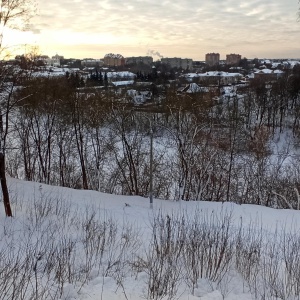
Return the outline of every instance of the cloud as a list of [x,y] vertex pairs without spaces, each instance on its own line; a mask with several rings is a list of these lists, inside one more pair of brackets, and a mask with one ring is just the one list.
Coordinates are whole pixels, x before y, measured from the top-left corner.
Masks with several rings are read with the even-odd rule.
[[[59,32],[66,34],[80,42],[90,44],[92,39],[96,45],[103,42],[117,45],[144,44],[145,48],[158,49],[158,45],[169,47],[169,51],[164,52],[166,56],[178,49],[182,49],[184,44],[187,53],[196,53],[196,49],[189,49],[189,44],[204,50],[211,47],[213,51],[218,51],[217,47],[232,52],[237,52],[245,49],[241,45],[248,43],[257,43],[257,48],[268,39],[282,41],[288,33],[291,40],[299,40],[299,25],[296,21],[297,1],[291,0],[256,0],[243,2],[236,0],[208,0],[204,1],[188,0],[184,1],[180,0],[123,0],[54,0],[50,1],[42,1],[39,8],[40,12],[33,27],[33,32],[48,35],[50,31],[59,35]],[[51,34],[54,43],[61,42],[69,43],[70,39],[55,38],[55,34]],[[223,48],[227,44],[235,45],[235,49]],[[184,55],[179,52],[177,56]]]
[[32,24],[26,24],[24,30],[27,31],[31,32],[35,34],[40,34],[41,32],[41,30],[39,28]]

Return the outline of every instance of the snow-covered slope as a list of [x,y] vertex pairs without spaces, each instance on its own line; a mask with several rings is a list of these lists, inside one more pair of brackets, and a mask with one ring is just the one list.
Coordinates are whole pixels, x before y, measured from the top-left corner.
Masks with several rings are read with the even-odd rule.
[[[150,210],[149,199],[135,196],[119,196],[89,191],[76,190],[17,180],[9,177],[8,181],[14,217],[10,219],[4,217],[4,209],[1,209],[0,234],[0,267],[2,271],[11,267],[9,274],[0,273],[0,288],[8,294],[1,293],[0,299],[29,299],[30,295],[35,295],[37,299],[168,299],[259,299],[264,296],[268,299],[280,299],[281,292],[290,299],[297,299],[294,290],[287,282],[288,264],[283,262],[284,255],[300,252],[296,246],[300,240],[297,235],[300,228],[300,211],[278,210],[252,205],[238,205],[231,203],[189,202],[177,202],[154,199],[154,208]],[[211,249],[215,255],[199,253],[200,258],[220,260],[224,270],[217,269],[215,278],[206,268],[216,263],[206,261],[198,265],[205,275],[192,277],[197,279],[195,283],[191,278],[191,270],[198,270],[189,266],[186,258],[189,248],[185,246],[198,238],[203,238],[199,244],[202,252]],[[22,288],[23,294],[19,293],[15,298],[11,298],[13,287],[7,283],[13,283]],[[265,273],[268,265],[272,278]],[[176,258],[171,255],[177,251],[181,253]],[[257,268],[245,271],[249,265]],[[291,265],[297,266],[298,261],[291,261]],[[154,288],[162,289],[161,295]],[[181,245],[180,251],[173,245]],[[295,275],[288,280],[297,280]],[[226,249],[222,253],[222,242]],[[249,261],[244,256],[246,252],[249,257]],[[10,277],[15,269],[15,277]],[[167,292],[162,290],[167,285]],[[174,286],[169,285],[173,279]],[[228,263],[223,259],[227,256]],[[166,256],[160,256],[163,251]],[[276,283],[277,287],[270,287]],[[203,246],[207,241],[211,242]]]

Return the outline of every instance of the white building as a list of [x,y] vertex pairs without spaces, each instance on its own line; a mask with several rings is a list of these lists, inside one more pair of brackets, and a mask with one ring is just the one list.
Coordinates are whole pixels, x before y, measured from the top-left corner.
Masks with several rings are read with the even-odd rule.
[[65,56],[61,56],[57,54],[54,56],[51,57],[53,58],[48,58],[47,61],[47,65],[52,66],[59,66],[61,65],[60,60],[65,58],[63,57]]

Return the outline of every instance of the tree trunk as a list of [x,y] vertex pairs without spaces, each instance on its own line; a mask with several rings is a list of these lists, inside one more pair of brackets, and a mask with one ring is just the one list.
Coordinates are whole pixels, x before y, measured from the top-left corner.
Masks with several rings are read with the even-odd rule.
[[3,194],[3,200],[5,211],[7,217],[12,217],[12,213],[9,199],[9,195],[7,185],[5,173],[5,163],[4,154],[2,153],[0,153],[0,174],[1,186]]

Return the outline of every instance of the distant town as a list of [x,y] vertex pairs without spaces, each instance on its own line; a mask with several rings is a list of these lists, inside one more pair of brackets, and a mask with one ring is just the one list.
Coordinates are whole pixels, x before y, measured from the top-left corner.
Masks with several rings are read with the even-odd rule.
[[[100,88],[109,88],[114,87],[131,89],[136,92],[133,96],[135,104],[143,104],[149,101],[153,101],[153,87],[172,85],[177,91],[177,93],[191,93],[206,92],[213,87],[218,87],[236,85],[243,86],[247,85],[253,80],[257,80],[267,82],[273,82],[300,67],[300,60],[282,59],[260,59],[256,58],[252,59],[242,58],[241,54],[226,54],[226,60],[220,60],[220,53],[206,53],[204,61],[198,61],[188,58],[178,58],[180,57],[166,58],[162,57],[155,62],[152,56],[141,56],[125,57],[120,54],[109,53],[105,55],[103,59],[99,59],[87,58],[83,59],[69,58],[57,54],[51,57],[44,55],[19,55],[8,62],[23,69],[30,67],[33,77],[58,76],[72,76],[76,75],[77,87],[88,87],[97,86]],[[135,91],[139,88],[139,92]]]
[[[109,53],[105,55],[103,59],[85,58],[84,59],[68,58],[57,54],[51,57],[47,55],[38,55],[34,58],[39,66],[65,67],[82,69],[92,67],[107,67],[128,68],[131,66],[151,66],[159,64],[165,65],[175,69],[180,69],[186,71],[200,71],[208,67],[228,66],[243,67],[252,62],[256,65],[260,62],[267,64],[272,64],[272,67],[285,68],[292,60],[292,64],[300,61],[300,60],[282,59],[260,59],[256,58],[252,59],[242,58],[241,54],[227,54],[225,60],[220,60],[220,53],[207,53],[205,56],[205,60],[201,61],[196,61],[189,58],[178,58],[180,57],[167,58],[161,57],[160,60],[154,61],[153,56],[139,56],[125,57],[120,54]],[[17,55],[12,61],[19,62],[28,57],[27,55]]]

